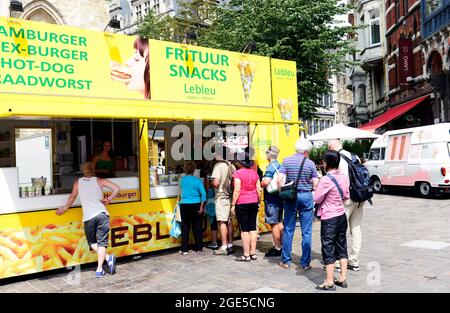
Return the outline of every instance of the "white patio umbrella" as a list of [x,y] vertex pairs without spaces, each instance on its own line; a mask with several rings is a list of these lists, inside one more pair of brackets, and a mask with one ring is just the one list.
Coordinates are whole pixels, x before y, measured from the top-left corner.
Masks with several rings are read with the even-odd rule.
[[343,125],[344,124],[337,124],[333,126],[313,135],[309,136],[307,139],[311,141],[324,141],[336,139],[346,140],[369,139],[374,139],[380,137],[380,135],[375,134],[369,131],[359,129]]

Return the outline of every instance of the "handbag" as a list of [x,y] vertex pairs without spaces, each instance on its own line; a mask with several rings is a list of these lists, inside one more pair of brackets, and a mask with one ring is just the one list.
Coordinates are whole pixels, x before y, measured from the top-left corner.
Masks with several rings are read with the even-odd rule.
[[[177,239],[181,236],[181,218],[179,202],[177,199],[177,202],[174,208],[174,212],[171,224],[171,228],[169,232],[170,236]],[[178,218],[179,216],[179,220]]]
[[181,212],[179,203],[179,199],[178,197],[177,202],[174,208],[175,218],[176,221],[181,223],[182,219],[181,218]]
[[216,215],[215,208],[215,192],[213,188],[211,188],[208,190],[207,197],[205,213],[211,225],[212,224]]
[[181,236],[181,223],[177,221],[176,222],[176,218],[175,214],[174,214],[171,225],[171,228],[169,232],[170,236],[177,239]]
[[297,200],[297,193],[298,185],[300,178],[306,159],[306,157],[304,157],[299,170],[295,183],[291,183],[287,185],[282,186],[279,193],[280,198],[286,201],[293,201]]
[[275,193],[279,191],[278,188],[278,181],[277,183],[279,173],[277,168],[271,163],[271,164],[274,168],[275,169],[275,173],[274,173],[270,183],[266,187],[267,192],[270,194],[271,194]]

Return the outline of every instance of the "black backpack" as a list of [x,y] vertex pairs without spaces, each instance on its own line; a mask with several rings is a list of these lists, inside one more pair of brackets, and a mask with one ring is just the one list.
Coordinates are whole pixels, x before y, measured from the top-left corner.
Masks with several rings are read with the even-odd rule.
[[367,201],[372,205],[373,190],[373,186],[369,183],[371,183],[370,175],[368,169],[362,164],[360,162],[354,154],[351,154],[352,160],[351,160],[346,156],[340,153],[341,157],[348,163],[349,176],[350,184],[350,199],[355,202],[361,203]]

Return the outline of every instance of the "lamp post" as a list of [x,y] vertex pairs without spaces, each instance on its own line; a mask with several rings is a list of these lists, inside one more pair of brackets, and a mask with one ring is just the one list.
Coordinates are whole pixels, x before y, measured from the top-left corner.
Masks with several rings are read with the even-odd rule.
[[191,29],[186,33],[186,34],[182,42],[184,44],[191,44],[191,40],[192,41],[197,39],[197,35],[195,31]]
[[246,53],[251,54],[252,51],[256,49],[256,43],[252,42],[248,43],[247,44],[244,48],[242,52],[242,53]]
[[117,29],[120,30],[121,28],[120,21],[116,18],[111,18],[111,19],[107,25],[105,26],[104,31],[109,27],[113,29]]
[[22,12],[24,11],[23,7],[23,3],[22,5],[21,1],[15,0],[11,0],[10,3],[9,12],[10,10],[10,17],[12,17],[12,12],[14,11],[18,12]]

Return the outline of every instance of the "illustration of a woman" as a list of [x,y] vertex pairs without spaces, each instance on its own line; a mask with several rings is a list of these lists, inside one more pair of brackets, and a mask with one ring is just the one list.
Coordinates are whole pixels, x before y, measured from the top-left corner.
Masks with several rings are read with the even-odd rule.
[[125,65],[116,63],[112,63],[111,73],[111,77],[115,80],[122,82],[126,85],[129,90],[139,91],[144,95],[144,99],[151,99],[150,88],[150,79],[149,56],[149,43],[148,39],[139,36],[134,43],[134,48],[135,52],[131,58],[127,60]]

